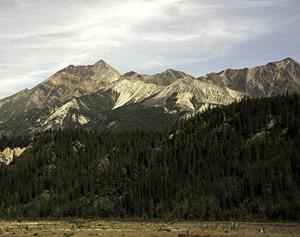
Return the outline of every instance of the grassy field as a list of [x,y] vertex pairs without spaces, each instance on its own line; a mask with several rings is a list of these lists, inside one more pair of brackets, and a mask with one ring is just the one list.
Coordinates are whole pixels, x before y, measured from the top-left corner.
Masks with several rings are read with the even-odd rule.
[[140,222],[115,222],[95,221],[78,220],[74,221],[46,221],[32,222],[24,221],[20,222],[8,221],[0,221],[0,237],[9,236],[16,236],[20,237],[31,236],[59,236],[63,237],[70,236],[78,237],[89,236],[118,237],[187,237],[185,236],[193,237],[254,237],[258,236],[271,237],[300,237],[300,224],[261,223],[248,223],[212,222],[190,222],[168,223]]

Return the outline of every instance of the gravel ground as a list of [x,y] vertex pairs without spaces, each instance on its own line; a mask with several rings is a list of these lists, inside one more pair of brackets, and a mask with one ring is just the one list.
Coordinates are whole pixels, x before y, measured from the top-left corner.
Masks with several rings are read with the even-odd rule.
[[9,221],[0,221],[0,237],[9,236],[25,237],[26,236],[72,236],[76,237],[91,236],[116,237],[187,237],[185,236],[194,237],[254,237],[258,236],[273,237],[300,237],[300,224],[274,223],[258,223],[204,222],[180,222],[176,223],[150,222],[136,222],[98,221],[76,220],[70,221],[41,221],[35,222],[23,221],[19,222]]

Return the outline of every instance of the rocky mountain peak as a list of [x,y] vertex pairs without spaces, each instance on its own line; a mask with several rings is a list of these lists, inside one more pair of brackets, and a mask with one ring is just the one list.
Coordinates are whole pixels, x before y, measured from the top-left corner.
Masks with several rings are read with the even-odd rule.
[[121,75],[118,71],[108,64],[103,60],[99,60],[99,61],[92,65],[92,70],[94,74],[93,79],[100,81],[104,84],[108,84],[118,80]]
[[171,73],[169,74],[175,73],[179,72],[178,71],[174,69],[170,68],[169,68],[165,70],[165,73]]
[[293,59],[289,57],[287,58],[285,58],[285,59],[273,62],[271,62],[265,65],[266,66],[260,66],[256,68],[260,68],[266,67],[272,67],[276,68],[277,67],[281,67],[279,68],[295,65],[299,65],[299,63]]
[[253,68],[239,69],[230,69],[224,70],[219,73],[210,73],[203,77],[199,77],[200,80],[207,81],[216,84],[220,86],[225,86],[237,91],[243,92],[248,94],[253,97],[261,97],[274,96],[280,94],[300,92],[300,65],[296,61],[291,58],[287,58],[280,61],[272,62],[265,65],[259,66]]
[[107,77],[111,77],[115,78],[120,76],[120,74],[112,67],[103,60],[100,60],[98,61],[92,65],[80,65],[76,66],[74,65],[70,65],[55,73],[52,77],[61,77],[65,79],[70,78],[72,78],[76,77],[82,80],[83,79],[89,78],[97,80],[101,80],[106,79],[111,82],[111,78],[105,78]]
[[92,65],[90,66],[98,70],[105,70],[103,71],[107,70],[111,70],[116,71],[113,67],[108,64],[103,60],[100,60],[98,61]]
[[53,77],[61,77],[65,79],[71,78],[73,77],[84,78],[88,77],[92,77],[93,75],[92,67],[90,66],[78,66],[70,65],[65,68],[64,68],[53,75]]
[[[137,125],[138,117],[142,115],[139,124],[144,124],[144,119],[155,118],[159,120],[163,118],[177,119],[186,114],[202,111],[209,105],[213,106],[228,104],[245,96],[256,97],[265,97],[294,92],[300,93],[300,65],[290,57],[283,60],[252,68],[236,69],[228,69],[215,73],[211,73],[196,79],[192,76],[181,71],[171,69],[152,75],[140,74],[134,71],[130,71],[122,75],[102,59],[91,65],[81,66],[70,65],[54,74],[50,78],[29,90],[25,90],[7,98],[0,100],[0,133],[15,134],[42,131],[49,128],[83,126],[90,128],[109,127],[113,124],[120,127],[126,121],[126,126]],[[148,111],[156,111],[154,116]]]
[[102,60],[101,60],[92,65],[81,66],[70,65],[62,69],[51,76],[46,80],[42,82],[33,88],[17,94],[9,98],[0,101],[0,105],[2,108],[0,115],[0,121],[3,114],[10,114],[13,116],[24,116],[25,112],[34,109],[53,109],[58,106],[60,106],[73,98],[91,94],[119,79],[120,75],[116,70]]
[[130,71],[122,75],[122,77],[141,77],[141,75],[134,71]]
[[162,74],[173,76],[173,77],[179,75],[183,73],[183,72],[170,68],[168,68],[168,69],[161,73]]
[[110,66],[102,59],[98,60],[98,61],[93,64],[95,65],[106,65]]
[[188,80],[195,79],[194,77],[190,75],[183,72],[172,69],[168,69],[163,72],[155,75],[154,75],[157,79],[161,81],[161,83],[168,84],[173,83],[175,81],[180,79],[181,80],[186,79]]
[[297,63],[295,60],[290,57],[288,57],[284,59],[283,58],[282,62],[288,62]]

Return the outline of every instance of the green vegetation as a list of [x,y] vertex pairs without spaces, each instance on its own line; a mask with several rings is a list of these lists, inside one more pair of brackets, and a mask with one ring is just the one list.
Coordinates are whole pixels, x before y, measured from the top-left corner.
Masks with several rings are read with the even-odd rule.
[[152,132],[135,131],[118,133],[77,130],[52,131],[36,135],[32,140],[18,138],[18,143],[3,136],[0,144],[32,145],[29,149],[9,166],[0,165],[0,217],[104,217],[127,218],[131,217],[154,218],[216,220],[236,219],[241,220],[300,220],[300,95],[248,100],[225,107],[212,109],[189,120],[176,125],[173,129],[163,132]]

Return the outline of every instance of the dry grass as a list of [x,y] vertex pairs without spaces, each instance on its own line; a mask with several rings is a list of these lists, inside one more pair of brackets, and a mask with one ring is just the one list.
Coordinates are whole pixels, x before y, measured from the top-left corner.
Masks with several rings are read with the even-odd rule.
[[11,236],[25,237],[30,236],[78,237],[89,236],[118,237],[190,237],[255,237],[259,236],[266,237],[300,237],[300,224],[258,223],[224,223],[210,222],[162,223],[140,222],[122,222],[88,221],[78,220],[69,222],[65,221],[14,222],[12,221],[0,221],[0,237]]

